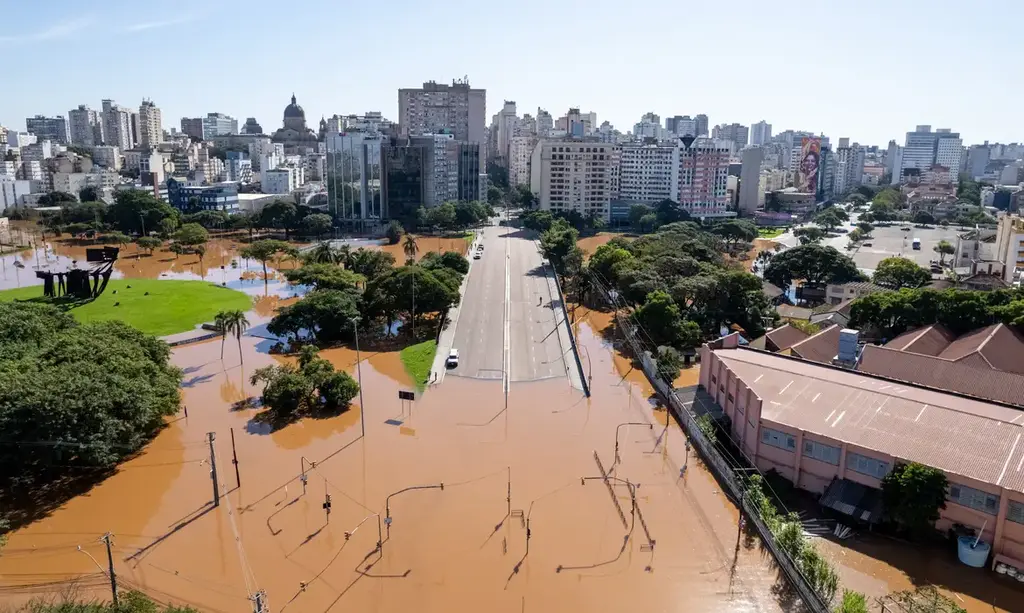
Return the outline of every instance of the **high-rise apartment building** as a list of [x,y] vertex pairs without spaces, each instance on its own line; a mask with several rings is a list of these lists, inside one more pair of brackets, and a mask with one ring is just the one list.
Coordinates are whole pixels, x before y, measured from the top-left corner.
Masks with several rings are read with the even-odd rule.
[[509,147],[509,182],[511,186],[530,185],[530,176],[532,153],[538,142],[538,136],[527,134],[513,137]]
[[731,124],[722,124],[715,126],[712,132],[712,137],[719,140],[726,140],[733,142],[733,151],[734,153],[743,149],[749,143],[749,127],[736,123]]
[[419,89],[399,89],[399,129],[402,136],[451,133],[456,141],[474,143],[480,146],[480,166],[485,169],[486,155],[485,117],[486,89],[471,89],[468,80],[456,80],[450,85],[428,81]]
[[491,131],[493,146],[492,154],[495,158],[495,162],[507,168],[509,164],[509,145],[517,130],[518,120],[515,101],[506,100],[501,111],[494,115],[491,124]]
[[102,101],[102,117],[104,140],[104,144],[114,146],[123,152],[133,148],[136,141],[133,137],[133,132],[131,118],[131,111],[117,105],[110,99]]
[[680,166],[679,161],[681,145],[679,141],[669,143],[653,144],[632,143],[623,145],[619,151],[619,199],[632,203],[657,203],[665,199],[678,201],[679,177]]
[[719,217],[726,214],[728,203],[727,187],[730,152],[727,147],[721,147],[710,138],[697,138],[689,148],[684,147],[680,152],[680,168],[679,175],[680,183],[678,204],[693,217]]
[[139,108],[139,140],[140,146],[144,149],[154,148],[163,140],[162,129],[161,110],[150,100],[144,99]]
[[202,119],[203,137],[205,139],[215,136],[238,134],[238,123],[237,119],[221,113],[208,113],[206,117]]
[[79,105],[78,108],[69,111],[69,132],[71,144],[86,147],[92,147],[102,145],[104,141],[103,124],[101,114],[91,109],[86,105]]
[[183,117],[180,121],[181,132],[186,135],[198,140],[204,140],[204,133],[203,118],[187,118]]
[[983,145],[975,145],[969,148],[966,172],[967,171],[969,178],[976,180],[984,175],[990,160],[990,147],[987,144]]
[[545,110],[538,107],[536,121],[537,127],[536,132],[539,137],[546,137],[550,135],[554,127],[554,123],[552,115]]
[[958,134],[953,134],[947,129],[937,129],[938,137],[936,145],[935,165],[941,166],[948,169],[948,183],[957,183],[963,159],[964,152],[962,141]]
[[63,116],[47,117],[41,115],[37,115],[26,119],[26,128],[27,132],[36,135],[39,141],[46,140],[65,145],[69,143],[67,120]]
[[696,128],[696,132],[695,136],[709,136],[709,122],[707,114],[699,114],[695,116]]
[[835,164],[835,170],[832,182],[833,193],[838,196],[844,195],[860,186],[863,182],[865,153],[862,147],[856,143],[849,147],[849,139],[840,139],[840,146],[836,148],[834,156]]
[[772,125],[763,120],[753,124],[750,128],[750,144],[759,146],[767,144],[771,141],[772,131]]
[[763,196],[759,197],[759,191],[761,179],[761,169],[764,158],[764,149],[760,146],[754,146],[743,150],[740,177],[738,204],[739,212],[745,216],[752,216],[758,209],[760,204],[763,200]]
[[531,190],[538,195],[540,208],[554,213],[575,211],[586,218],[599,217],[607,223],[610,219],[610,202],[616,189],[614,178],[617,172],[616,146],[590,139],[564,139],[542,141],[534,150],[531,162]]

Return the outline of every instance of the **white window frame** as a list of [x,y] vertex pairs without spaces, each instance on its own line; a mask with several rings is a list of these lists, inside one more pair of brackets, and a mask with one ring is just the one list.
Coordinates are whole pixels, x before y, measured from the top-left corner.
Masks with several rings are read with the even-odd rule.
[[802,455],[819,461],[838,466],[840,460],[841,452],[840,448],[812,440],[804,439],[803,446]]
[[959,505],[995,516],[998,512],[1000,501],[1000,496],[957,483],[950,482],[947,496],[947,500]]
[[1024,524],[1024,503],[1012,500],[1008,502],[1007,519],[1016,523]]
[[790,452],[796,451],[795,438],[793,435],[787,433],[762,426],[761,429],[761,442],[768,445]]
[[[869,476],[880,479],[884,478],[889,472],[891,467],[889,462],[854,452],[847,452],[847,461],[846,465],[847,469]],[[859,464],[860,459],[864,460],[864,467]]]

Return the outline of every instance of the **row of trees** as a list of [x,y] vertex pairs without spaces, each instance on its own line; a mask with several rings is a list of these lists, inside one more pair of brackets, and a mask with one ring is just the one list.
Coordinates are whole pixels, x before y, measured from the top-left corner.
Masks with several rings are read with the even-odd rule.
[[421,207],[417,210],[416,219],[417,229],[436,229],[448,231],[470,227],[485,221],[494,216],[495,212],[491,205],[477,201],[463,201],[461,202],[446,202],[439,206],[430,208]]
[[1024,330],[1024,289],[1003,289],[987,292],[953,289],[943,290],[902,288],[898,291],[874,293],[856,300],[851,306],[850,326],[856,328],[869,327],[884,337],[891,338],[913,328],[938,323],[946,327],[955,334],[960,334],[999,322]]

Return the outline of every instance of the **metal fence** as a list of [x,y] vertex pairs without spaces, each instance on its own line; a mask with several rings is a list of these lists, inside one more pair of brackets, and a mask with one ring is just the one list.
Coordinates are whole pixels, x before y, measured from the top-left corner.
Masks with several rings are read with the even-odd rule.
[[648,351],[644,349],[643,339],[638,336],[638,330],[628,317],[619,312],[614,301],[601,284],[593,283],[596,292],[611,308],[616,308],[615,317],[617,326],[635,356],[639,361],[648,380],[673,413],[702,460],[722,486],[724,492],[741,507],[759,534],[764,544],[808,610],[817,613],[828,613],[829,609],[803,576],[790,556],[778,547],[773,534],[759,515],[759,511],[744,495],[744,476],[727,463],[721,452],[711,443],[698,426],[696,418],[677,397],[673,388],[657,375],[656,366]]
[[580,377],[581,385],[586,396],[590,397],[590,386],[579,355],[579,351],[572,326],[568,316],[568,307],[563,295],[561,285],[561,280],[555,270],[553,265],[550,265],[558,293],[563,315],[563,322],[567,329],[573,355]]

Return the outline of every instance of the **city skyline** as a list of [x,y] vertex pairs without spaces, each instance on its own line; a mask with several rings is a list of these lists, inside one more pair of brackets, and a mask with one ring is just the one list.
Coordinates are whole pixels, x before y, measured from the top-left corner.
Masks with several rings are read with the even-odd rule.
[[[935,2],[804,7],[795,2],[766,6],[743,0],[729,13],[738,17],[727,41],[716,31],[693,27],[683,36],[647,37],[638,45],[609,45],[603,36],[565,38],[564,23],[574,24],[570,31],[605,31],[608,23],[624,23],[639,8],[600,1],[581,14],[571,7],[527,1],[522,10],[538,9],[545,18],[524,25],[514,20],[493,20],[494,6],[447,5],[453,36],[422,37],[422,28],[436,17],[436,7],[401,1],[389,3],[387,13],[403,15],[388,26],[383,39],[410,41],[405,45],[380,45],[372,60],[339,64],[338,77],[324,80],[322,63],[308,59],[330,56],[340,30],[354,49],[382,41],[373,25],[384,7],[342,7],[316,0],[295,11],[305,33],[294,53],[256,53],[249,83],[239,72],[169,70],[175,66],[226,65],[209,59],[246,50],[252,31],[265,32],[268,40],[285,50],[294,38],[280,29],[280,4],[256,0],[245,15],[191,1],[152,10],[117,0],[103,20],[72,2],[57,2],[67,9],[42,14],[23,5],[9,8],[10,22],[19,24],[19,33],[0,37],[0,47],[10,53],[32,50],[45,72],[17,62],[8,75],[8,84],[17,94],[6,99],[0,125],[23,131],[26,117],[62,115],[84,103],[96,110],[104,97],[133,108],[146,97],[163,110],[163,128],[177,127],[181,117],[199,117],[213,111],[274,125],[293,90],[313,124],[322,116],[377,111],[398,120],[398,89],[468,77],[471,85],[488,91],[487,117],[500,110],[501,100],[515,100],[520,111],[534,113],[539,105],[558,118],[571,107],[584,108],[625,133],[648,110],[663,116],[708,114],[711,125],[768,121],[776,132],[794,128],[881,146],[924,123],[961,132],[965,143],[1024,141],[1024,127],[1011,121],[1007,102],[1024,93],[1024,85],[1006,80],[980,45],[951,46],[945,33],[958,32],[960,41],[977,34],[1024,51],[1012,33],[1012,14],[1024,9],[1004,2],[999,21],[980,8],[965,16],[938,9]],[[98,64],[86,70],[68,58],[98,36],[139,51],[119,54],[111,66],[118,75],[97,78]],[[776,45],[769,34],[802,19],[816,32],[828,25],[830,37],[807,36],[809,53],[798,54],[799,45]],[[972,83],[999,82],[1001,95],[991,95],[978,88],[956,88],[957,74],[972,74]],[[914,47],[916,57],[944,57],[942,62],[917,62],[904,70],[896,49]],[[698,23],[717,16],[712,6],[687,5],[687,17]],[[829,40],[856,37],[849,54],[826,53]],[[678,5],[656,0],[641,8],[650,14],[680,9]],[[521,49],[493,44],[493,40],[537,40]],[[573,70],[564,72],[559,58],[570,52]],[[208,24],[217,24],[218,37],[202,35]],[[941,96],[934,95],[935,84],[948,79]]]

